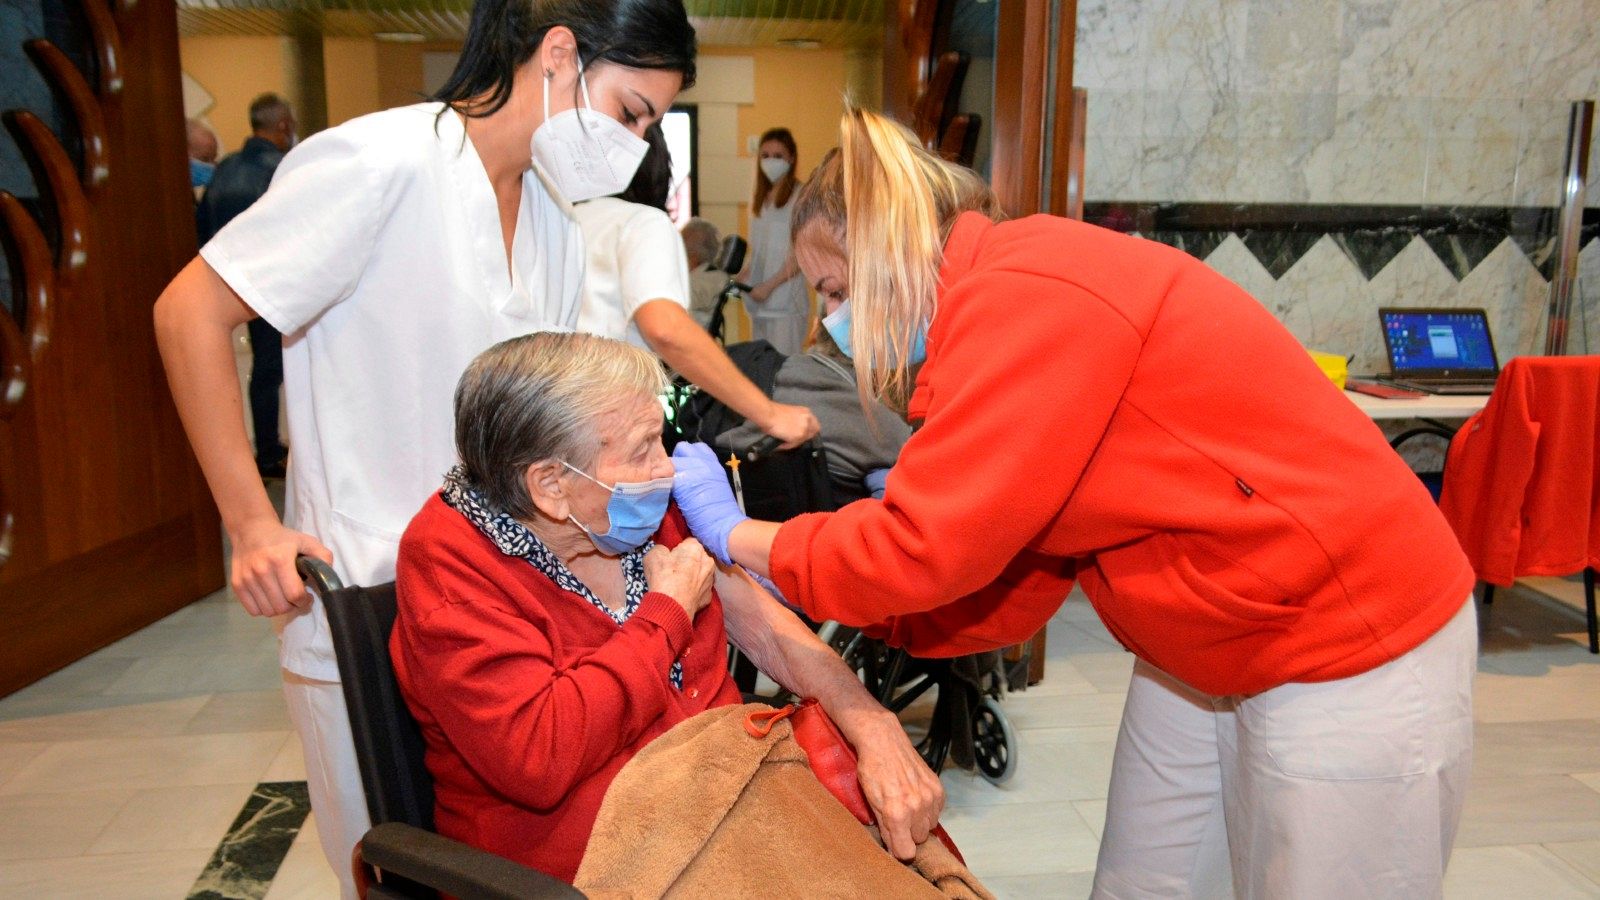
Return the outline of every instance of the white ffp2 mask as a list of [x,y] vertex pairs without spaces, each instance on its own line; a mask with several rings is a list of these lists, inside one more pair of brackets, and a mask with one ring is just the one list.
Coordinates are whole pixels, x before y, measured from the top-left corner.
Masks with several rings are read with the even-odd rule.
[[617,120],[592,108],[581,64],[579,76],[583,105],[551,116],[549,99],[550,77],[544,78],[543,91],[544,122],[534,131],[531,144],[532,157],[545,171],[567,202],[574,203],[623,192],[631,182],[648,149],[648,143],[630,131]]
[[759,160],[759,166],[768,180],[775,183],[783,178],[790,170],[790,163],[786,160],[774,157],[767,157]]

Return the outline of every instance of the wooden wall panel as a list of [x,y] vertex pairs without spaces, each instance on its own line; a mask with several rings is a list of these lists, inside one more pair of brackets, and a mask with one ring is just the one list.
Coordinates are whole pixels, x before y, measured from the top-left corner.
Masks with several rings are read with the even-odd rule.
[[163,286],[195,253],[192,195],[188,187],[174,0],[145,0],[112,8],[108,0],[67,0],[97,40],[93,84],[104,129],[105,180],[89,193],[84,259],[57,290],[51,339],[32,361],[31,376],[17,413],[0,424],[0,483],[17,521],[13,553],[0,569],[0,614],[8,623],[8,651],[0,657],[0,694],[8,693],[222,586],[220,526],[169,399],[154,339],[150,311]]
[[995,103],[993,129],[992,182],[1006,211],[1013,216],[1024,216],[1041,211],[1045,129],[1045,102],[1049,57],[1048,48],[1049,4],[1046,0],[1000,0],[995,67]]

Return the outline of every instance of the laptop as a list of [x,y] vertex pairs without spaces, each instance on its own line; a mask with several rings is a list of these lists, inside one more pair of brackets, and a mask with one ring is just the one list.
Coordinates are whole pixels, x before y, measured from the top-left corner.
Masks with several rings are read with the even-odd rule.
[[1486,314],[1483,309],[1451,308],[1381,308],[1379,314],[1390,363],[1390,372],[1379,379],[1404,388],[1436,394],[1490,394],[1500,371]]

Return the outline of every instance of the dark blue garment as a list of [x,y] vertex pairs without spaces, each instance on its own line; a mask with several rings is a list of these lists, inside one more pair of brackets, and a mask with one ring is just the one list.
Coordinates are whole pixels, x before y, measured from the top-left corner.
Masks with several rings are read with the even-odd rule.
[[197,210],[197,227],[200,245],[204,245],[230,221],[250,206],[267,191],[275,171],[285,154],[271,142],[259,137],[250,137],[239,152],[231,154],[218,163]]
[[[264,195],[284,154],[274,143],[259,137],[250,137],[239,152],[230,155],[218,163],[195,214],[199,241],[202,246],[228,223]],[[283,381],[281,335],[266,321],[258,318],[248,323],[253,356],[249,393],[258,467],[265,473],[279,474],[285,454],[279,435],[279,389]]]

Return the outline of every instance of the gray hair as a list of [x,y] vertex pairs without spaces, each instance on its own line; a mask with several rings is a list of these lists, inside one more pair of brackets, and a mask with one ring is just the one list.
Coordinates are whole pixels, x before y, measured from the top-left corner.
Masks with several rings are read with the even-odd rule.
[[668,386],[662,366],[653,355],[623,342],[588,334],[541,332],[502,341],[482,353],[467,367],[454,393],[456,446],[469,483],[497,509],[520,519],[532,518],[535,511],[523,478],[529,466],[551,458],[588,468],[600,447],[599,419],[640,395],[657,396]]
[[687,253],[698,256],[702,265],[714,261],[719,252],[719,235],[716,226],[708,220],[698,217],[693,217],[682,227],[681,234]]
[[252,130],[258,132],[278,127],[283,121],[292,115],[291,105],[282,97],[274,93],[264,93],[253,100],[249,107],[249,117]]

